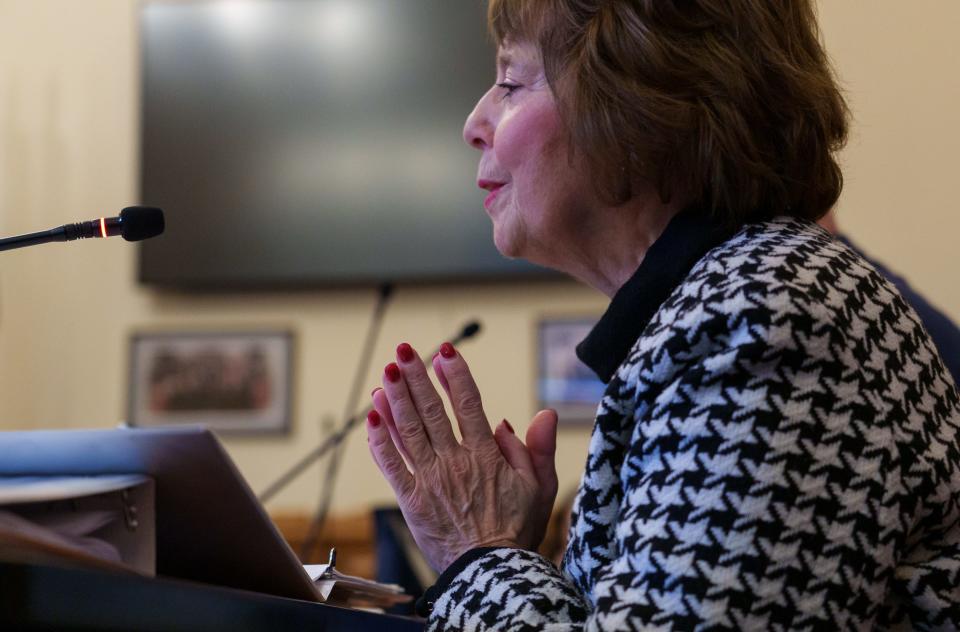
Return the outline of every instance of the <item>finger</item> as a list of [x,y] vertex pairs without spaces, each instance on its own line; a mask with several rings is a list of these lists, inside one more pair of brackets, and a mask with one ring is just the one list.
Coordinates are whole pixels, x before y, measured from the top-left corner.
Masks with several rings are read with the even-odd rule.
[[397,347],[398,364],[401,369],[414,405],[423,423],[434,450],[438,454],[448,453],[459,447],[442,400],[434,386],[421,359],[409,344],[403,343]]
[[551,499],[556,495],[558,484],[555,459],[558,418],[556,411],[548,409],[537,413],[531,423],[526,434],[526,444],[534,471],[542,489]]
[[440,361],[440,355],[438,351],[433,357],[432,362],[435,374],[445,391],[449,400],[450,393],[450,389],[448,381],[443,371],[442,365]]
[[511,467],[532,481],[538,481],[528,449],[516,435],[512,427],[505,418],[497,427],[494,433],[494,437],[504,457]]
[[408,454],[397,429],[389,405],[386,395],[382,388],[378,387],[372,393],[373,406],[380,415],[385,425],[386,425],[395,445],[409,467],[412,462]]
[[383,378],[383,386],[398,434],[409,458],[415,472],[427,467],[434,461],[436,455],[428,437],[423,423],[411,397],[401,370],[396,363],[390,363],[385,368]]
[[448,384],[449,397],[459,426],[464,445],[478,447],[492,440],[493,436],[483,408],[479,391],[467,365],[463,358],[450,343],[443,343],[438,360],[439,364]]
[[374,459],[385,478],[398,497],[407,496],[413,488],[414,481],[393,441],[385,424],[377,411],[373,410],[368,414],[367,421],[368,442],[371,453]]

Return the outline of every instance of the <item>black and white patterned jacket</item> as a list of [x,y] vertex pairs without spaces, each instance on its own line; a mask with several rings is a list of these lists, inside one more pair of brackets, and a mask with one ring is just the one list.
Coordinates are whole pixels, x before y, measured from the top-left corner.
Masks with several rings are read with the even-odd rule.
[[858,256],[814,224],[786,218],[746,226],[731,236],[698,215],[687,213],[676,217],[578,352],[608,383],[593,432],[562,571],[535,553],[510,549],[474,550],[457,561],[432,590],[431,630],[688,630],[713,628],[759,630],[957,629],[960,625],[960,409],[957,390],[917,317],[892,286]]

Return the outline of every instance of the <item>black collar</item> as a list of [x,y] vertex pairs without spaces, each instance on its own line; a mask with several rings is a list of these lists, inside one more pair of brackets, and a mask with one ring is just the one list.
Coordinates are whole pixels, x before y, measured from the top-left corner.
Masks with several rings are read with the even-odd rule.
[[662,234],[649,249],[637,271],[617,292],[605,313],[589,334],[577,347],[577,356],[605,382],[609,382],[653,316],[676,287],[680,285],[693,267],[709,250],[730,238],[735,231],[707,213],[689,210],[675,216]]

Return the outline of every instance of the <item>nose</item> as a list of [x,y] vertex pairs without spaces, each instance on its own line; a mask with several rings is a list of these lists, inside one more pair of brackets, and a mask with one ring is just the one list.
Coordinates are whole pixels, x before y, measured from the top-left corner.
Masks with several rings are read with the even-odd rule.
[[488,112],[489,108],[487,103],[490,92],[488,91],[478,102],[466,120],[463,131],[463,136],[464,140],[468,145],[481,151],[492,145],[493,133],[493,125]]

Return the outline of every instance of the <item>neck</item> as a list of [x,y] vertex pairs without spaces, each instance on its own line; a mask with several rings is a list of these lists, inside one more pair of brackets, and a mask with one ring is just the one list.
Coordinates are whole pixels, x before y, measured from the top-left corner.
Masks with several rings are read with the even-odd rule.
[[574,250],[567,259],[564,272],[600,291],[611,298],[632,277],[643,261],[648,250],[664,231],[672,218],[680,211],[680,205],[676,203],[664,204],[657,194],[634,197],[622,206],[601,208],[585,214],[586,219],[579,230],[579,239],[571,240]]

